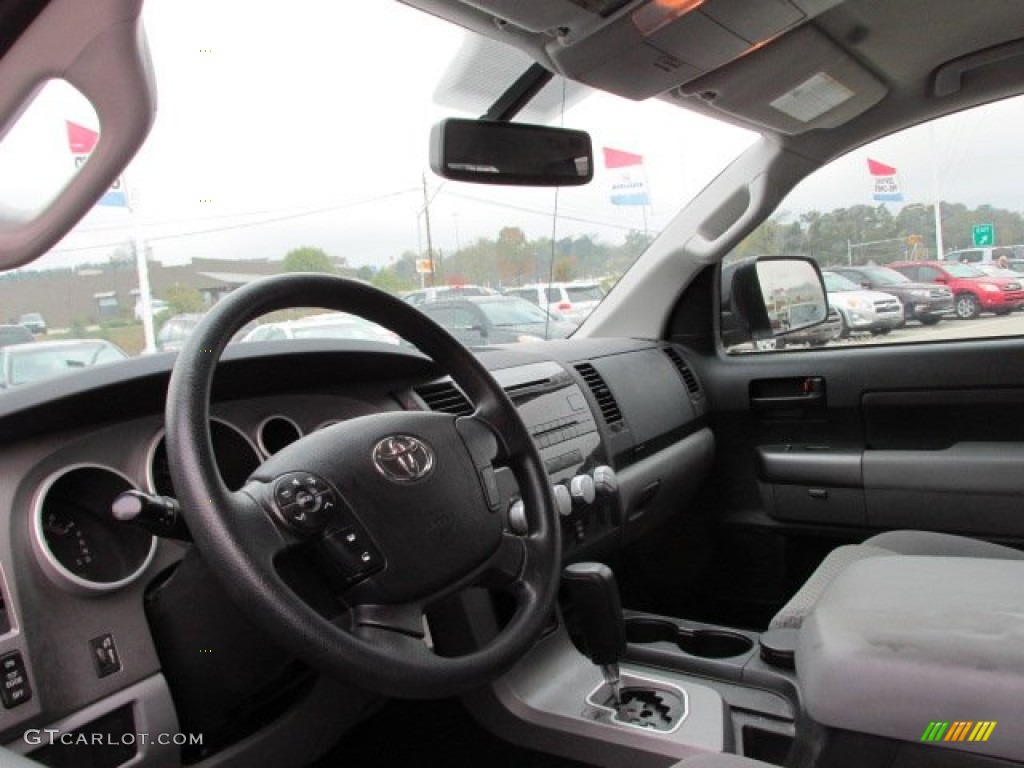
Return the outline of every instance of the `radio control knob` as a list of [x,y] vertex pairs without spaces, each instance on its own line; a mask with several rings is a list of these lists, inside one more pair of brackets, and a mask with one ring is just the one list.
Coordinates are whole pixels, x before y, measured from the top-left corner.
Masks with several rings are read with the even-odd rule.
[[614,470],[610,466],[602,465],[595,468],[592,473],[593,480],[598,496],[608,496],[617,493],[619,486],[618,478]]
[[593,479],[588,475],[577,475],[570,480],[569,492],[574,505],[589,505],[593,503],[596,497],[595,484]]
[[573,508],[573,502],[568,488],[561,484],[553,485],[553,494],[560,517],[568,517],[572,514]]

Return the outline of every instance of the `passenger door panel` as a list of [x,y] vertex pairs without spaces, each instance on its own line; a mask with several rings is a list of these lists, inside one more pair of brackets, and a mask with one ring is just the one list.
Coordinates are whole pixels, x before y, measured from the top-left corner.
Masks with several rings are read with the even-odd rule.
[[[999,339],[942,344],[847,347],[807,352],[706,356],[702,372],[709,387],[712,425],[720,448],[707,501],[716,505],[719,519],[735,525],[764,525],[783,532],[861,538],[878,529],[914,528],[1024,541],[1024,368],[1011,362],[1024,356],[1024,341]],[[797,394],[792,383],[815,382],[810,393]]]

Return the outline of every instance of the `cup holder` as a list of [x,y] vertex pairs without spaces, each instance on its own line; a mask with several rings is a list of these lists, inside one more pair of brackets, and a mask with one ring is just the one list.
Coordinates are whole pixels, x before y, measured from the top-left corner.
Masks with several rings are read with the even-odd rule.
[[697,657],[714,659],[740,656],[750,651],[753,647],[753,641],[748,637],[739,633],[721,629],[686,629],[668,621],[642,618],[626,620],[626,636],[628,642],[640,644],[667,642],[675,645],[686,654]]

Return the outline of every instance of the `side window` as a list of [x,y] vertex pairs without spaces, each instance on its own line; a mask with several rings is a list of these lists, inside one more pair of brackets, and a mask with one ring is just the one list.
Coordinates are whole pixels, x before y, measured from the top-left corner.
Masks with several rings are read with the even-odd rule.
[[551,304],[555,304],[561,302],[561,292],[559,288],[550,288],[550,287],[546,289],[546,299],[547,303]]
[[[1023,332],[1014,310],[1024,308],[1024,261],[1015,264],[1010,255],[1024,253],[1024,207],[1020,203],[1018,170],[1024,146],[1003,127],[1024,123],[1024,97],[1016,97],[958,113],[887,136],[835,160],[800,182],[787,196],[772,215],[735,247],[723,263],[765,256],[801,256],[813,258],[823,271],[846,279],[828,287],[829,304],[840,320],[832,334],[828,322],[765,342],[738,344],[727,352],[772,352],[850,345],[938,342],[969,338],[1018,336]],[[980,316],[987,318],[985,323],[963,322]]]

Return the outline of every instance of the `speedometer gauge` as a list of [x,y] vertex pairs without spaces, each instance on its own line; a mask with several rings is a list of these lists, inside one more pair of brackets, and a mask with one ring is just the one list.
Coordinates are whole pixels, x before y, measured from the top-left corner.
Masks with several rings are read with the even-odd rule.
[[43,485],[37,495],[33,511],[33,547],[46,574],[57,584],[72,591],[89,593],[106,592],[127,585],[143,572],[155,553],[156,539],[141,529],[117,521],[111,514],[112,501],[121,493],[135,487],[128,479],[111,469],[99,466],[79,465],[52,476]]

